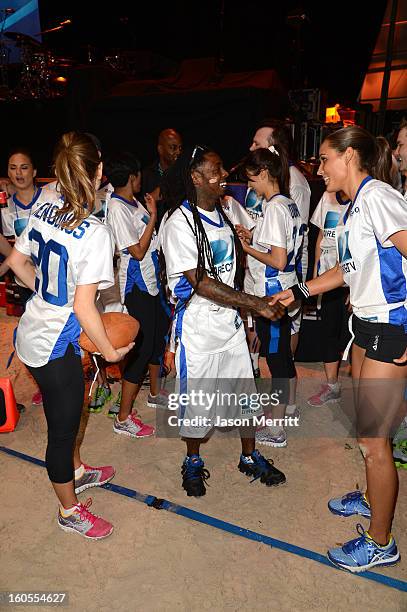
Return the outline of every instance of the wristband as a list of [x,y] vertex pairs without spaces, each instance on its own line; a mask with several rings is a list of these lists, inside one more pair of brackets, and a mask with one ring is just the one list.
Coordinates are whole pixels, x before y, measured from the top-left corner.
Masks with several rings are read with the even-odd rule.
[[308,288],[306,284],[304,283],[300,283],[289,288],[292,291],[295,301],[308,298],[310,297],[310,293]]

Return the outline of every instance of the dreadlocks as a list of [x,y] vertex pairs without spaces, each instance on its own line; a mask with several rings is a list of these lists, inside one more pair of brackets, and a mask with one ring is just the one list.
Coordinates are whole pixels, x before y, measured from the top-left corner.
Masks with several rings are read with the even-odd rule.
[[[215,151],[206,147],[196,146],[193,151],[184,152],[168,170],[164,175],[161,190],[164,198],[169,204],[167,219],[179,208],[195,236],[198,254],[196,273],[197,284],[194,293],[206,273],[220,281],[220,277],[214,264],[210,244],[197,208],[197,192],[191,176],[192,171],[200,168],[205,161],[205,156]],[[244,252],[235,229],[223,209],[220,201],[217,201],[216,208],[223,220],[231,229],[234,239],[234,248],[236,259],[236,271],[234,280],[235,288],[241,289],[243,285],[244,269]],[[162,249],[160,249],[159,261],[160,265],[160,278],[162,285],[166,284],[166,276],[165,259]],[[190,204],[193,220],[193,226],[181,207],[185,200]]]

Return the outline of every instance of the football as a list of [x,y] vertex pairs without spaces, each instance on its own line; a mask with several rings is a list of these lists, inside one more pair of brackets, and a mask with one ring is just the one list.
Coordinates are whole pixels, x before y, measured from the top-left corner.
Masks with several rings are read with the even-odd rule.
[[[134,341],[138,333],[140,327],[139,322],[128,314],[116,312],[108,312],[101,314],[101,317],[108,337],[112,345],[115,349],[126,346],[130,343]],[[79,339],[79,343],[82,349],[90,353],[99,353],[98,349],[88,337],[84,331],[82,331]]]

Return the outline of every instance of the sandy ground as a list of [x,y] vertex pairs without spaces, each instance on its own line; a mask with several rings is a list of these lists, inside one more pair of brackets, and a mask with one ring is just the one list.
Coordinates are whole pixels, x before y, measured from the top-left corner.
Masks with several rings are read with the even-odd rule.
[[[56,524],[57,505],[44,469],[0,453],[2,488],[0,511],[1,591],[66,591],[70,594],[67,609],[83,612],[120,610],[136,611],[261,610],[282,611],[334,610],[407,611],[407,594],[262,544],[250,541],[167,512],[154,510],[138,502],[102,489],[92,489],[93,509],[114,523],[115,530],[110,538],[95,543],[64,532]],[[251,484],[236,468],[239,456],[239,442],[235,438],[215,436],[201,451],[211,474],[207,495],[201,499],[187,498],[180,486],[180,467],[185,447],[178,439],[155,439],[133,440],[112,434],[112,420],[100,414],[90,416],[83,443],[83,458],[90,464],[112,463],[118,471],[114,483],[161,497],[241,526],[323,554],[328,547],[355,537],[356,518],[342,519],[329,514],[326,504],[330,497],[364,486],[364,471],[361,457],[353,439],[320,437],[291,440],[285,449],[262,449],[287,475],[287,485],[270,490],[258,482]],[[7,374],[12,379],[17,399],[28,407],[14,433],[0,435],[0,444],[42,459],[45,451],[46,429],[42,408],[29,405],[35,386],[22,365],[15,358]],[[406,512],[407,472],[401,470],[399,502],[394,523],[394,533],[402,552],[407,550],[407,516]],[[6,316],[1,308],[1,356],[0,376],[6,376],[5,363],[11,349],[11,335],[17,320]],[[319,418],[330,421],[326,412],[305,407],[305,389],[298,403],[303,406],[302,417],[317,434]],[[301,378],[309,378],[309,390],[315,389],[321,369],[316,363],[298,367]],[[407,581],[407,561],[376,572]],[[155,423],[154,411],[145,406],[146,394],[144,390],[137,403],[145,421]],[[80,496],[84,502],[88,496],[86,491]]]

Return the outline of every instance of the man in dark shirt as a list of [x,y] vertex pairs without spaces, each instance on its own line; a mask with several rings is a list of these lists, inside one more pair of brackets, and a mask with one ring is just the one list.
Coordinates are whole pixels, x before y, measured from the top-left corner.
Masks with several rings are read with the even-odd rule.
[[142,175],[142,196],[149,192],[157,200],[157,226],[159,224],[166,211],[165,201],[161,200],[160,189],[162,174],[176,161],[182,150],[182,139],[179,133],[170,127],[160,132],[158,139],[157,149],[159,158],[154,163],[143,170]]

